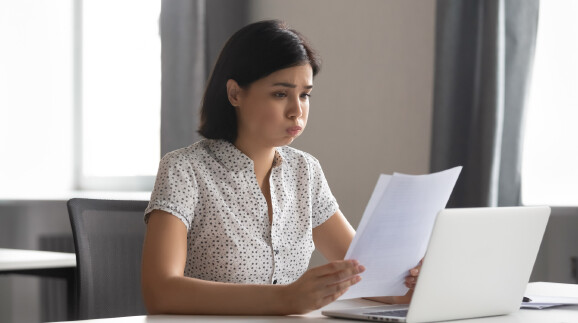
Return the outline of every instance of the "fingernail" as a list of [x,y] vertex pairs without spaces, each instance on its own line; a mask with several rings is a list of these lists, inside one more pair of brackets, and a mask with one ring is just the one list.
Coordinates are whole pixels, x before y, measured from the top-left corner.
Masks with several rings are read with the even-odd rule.
[[364,272],[366,268],[364,266],[360,265],[357,267],[357,269],[359,273]]

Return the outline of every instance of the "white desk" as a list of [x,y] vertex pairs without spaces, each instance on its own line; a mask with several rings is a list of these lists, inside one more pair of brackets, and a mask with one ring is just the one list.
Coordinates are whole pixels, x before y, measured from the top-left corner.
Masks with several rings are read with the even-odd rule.
[[[239,323],[252,322],[271,322],[324,320],[324,322],[336,322],[343,323],[347,320],[329,318],[321,315],[321,310],[317,310],[306,315],[300,316],[282,316],[278,317],[250,316],[241,317],[229,316],[191,316],[185,315],[173,316],[169,315],[149,316],[138,316],[96,320],[76,321],[77,322],[108,323],[164,323],[199,322],[235,322]],[[540,310],[535,310],[523,309],[510,315],[464,320],[450,321],[453,323],[461,323],[465,322],[474,323],[533,323],[556,322],[578,322],[578,306],[566,306],[562,307]],[[578,297],[578,285],[546,283],[529,283],[527,290],[527,294],[536,294],[552,296],[563,296]],[[353,300],[337,301],[327,306],[327,308],[343,308],[361,306],[379,305],[380,304],[367,300],[355,299]]]
[[0,248],[0,272],[9,272],[31,270],[37,269],[60,268],[72,268],[76,267],[76,257],[74,253],[66,253],[30,250],[10,249],[4,249]]
[[67,253],[43,251],[12,249],[4,249],[0,248],[0,274],[10,274],[31,275],[43,277],[51,277],[65,279],[67,287],[67,299],[68,319],[75,318],[76,299],[75,282],[76,256],[74,253]]

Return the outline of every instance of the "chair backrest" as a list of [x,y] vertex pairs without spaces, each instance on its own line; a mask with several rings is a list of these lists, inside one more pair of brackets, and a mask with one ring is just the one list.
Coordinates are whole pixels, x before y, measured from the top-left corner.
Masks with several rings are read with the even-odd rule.
[[92,319],[146,314],[146,310],[142,299],[140,283],[141,261],[142,248],[146,227],[143,220],[143,213],[148,203],[147,201],[105,200],[85,199],[70,199],[67,204],[74,240],[77,263],[76,287],[77,297],[77,304],[76,313],[79,319]]

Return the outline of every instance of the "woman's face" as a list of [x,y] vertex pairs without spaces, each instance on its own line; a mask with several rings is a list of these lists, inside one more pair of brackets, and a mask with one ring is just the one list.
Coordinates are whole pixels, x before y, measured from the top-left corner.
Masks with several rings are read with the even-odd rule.
[[238,121],[238,140],[269,147],[276,147],[289,144],[302,133],[306,125],[309,109],[309,98],[313,85],[313,73],[310,64],[305,64],[280,70],[254,82],[244,89],[239,88],[236,106]]

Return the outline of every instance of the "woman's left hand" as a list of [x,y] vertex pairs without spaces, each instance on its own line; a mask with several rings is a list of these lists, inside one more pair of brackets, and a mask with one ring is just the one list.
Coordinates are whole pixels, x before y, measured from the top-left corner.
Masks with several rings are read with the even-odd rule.
[[416,285],[423,261],[423,257],[416,267],[410,269],[409,274],[405,279],[405,286],[411,289],[403,296],[392,296],[376,297],[372,297],[364,298],[371,300],[380,302],[388,304],[409,304],[413,295],[413,292]]
[[422,259],[418,264],[417,266],[413,268],[409,271],[409,275],[405,277],[405,285],[412,290],[415,288],[417,281],[421,268],[423,261],[423,257]]

